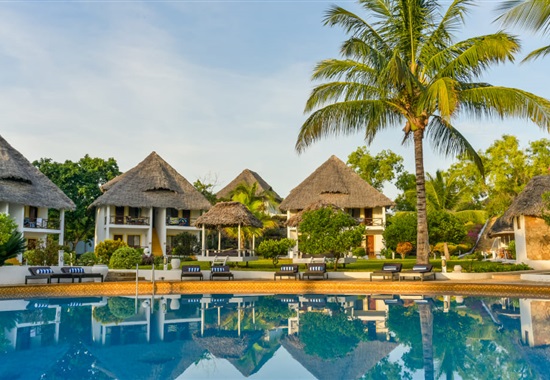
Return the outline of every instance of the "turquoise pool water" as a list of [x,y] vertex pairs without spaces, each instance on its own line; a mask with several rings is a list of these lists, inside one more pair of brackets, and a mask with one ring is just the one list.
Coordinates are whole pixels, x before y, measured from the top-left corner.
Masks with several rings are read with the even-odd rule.
[[369,295],[282,295],[266,296],[244,295],[216,295],[176,296],[161,297],[107,297],[1,300],[0,305],[0,379],[341,379],[548,379],[550,371],[550,300],[520,299],[501,297],[484,297]]

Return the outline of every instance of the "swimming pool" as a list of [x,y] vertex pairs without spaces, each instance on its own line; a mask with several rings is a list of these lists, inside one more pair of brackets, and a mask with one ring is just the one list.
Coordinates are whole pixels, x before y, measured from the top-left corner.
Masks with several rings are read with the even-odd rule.
[[44,298],[0,300],[0,371],[3,379],[238,379],[242,378],[259,379],[343,379],[460,378],[467,379],[502,378],[529,379],[548,378],[550,333],[550,300],[528,298],[392,295],[270,295],[207,294],[128,297]]

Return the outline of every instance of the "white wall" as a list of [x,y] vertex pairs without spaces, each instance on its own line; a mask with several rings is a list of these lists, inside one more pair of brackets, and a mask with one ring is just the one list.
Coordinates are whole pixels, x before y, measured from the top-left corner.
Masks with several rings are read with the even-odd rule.
[[[525,219],[523,215],[518,218],[513,218],[513,226],[515,239],[516,249],[516,261],[519,263],[523,262],[527,263],[528,259],[527,258],[526,242],[525,225]],[[517,225],[518,220],[519,218],[519,226]]]

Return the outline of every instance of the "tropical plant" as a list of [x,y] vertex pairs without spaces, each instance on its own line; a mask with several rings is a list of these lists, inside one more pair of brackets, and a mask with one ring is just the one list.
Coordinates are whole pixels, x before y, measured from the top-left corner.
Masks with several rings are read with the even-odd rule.
[[508,116],[529,119],[545,130],[550,130],[550,102],[526,91],[479,82],[481,75],[493,65],[513,60],[520,47],[518,39],[504,32],[471,38],[455,43],[453,35],[464,22],[464,17],[474,2],[470,0],[455,0],[444,10],[437,0],[358,0],[370,19],[364,18],[336,5],[330,8],[324,20],[327,26],[340,26],[352,36],[343,43],[341,50],[344,59],[328,59],[317,64],[313,74],[313,80],[329,80],[314,88],[306,104],[305,112],[313,112],[302,125],[295,148],[300,152],[317,140],[330,135],[348,135],[363,131],[367,144],[371,143],[380,131],[396,126],[404,129],[403,142],[413,142],[415,158],[417,203],[417,262],[428,263],[429,248],[425,182],[423,157],[424,139],[428,138],[440,153],[449,156],[465,154],[473,159],[479,169],[483,167],[480,157],[454,124],[458,117],[466,114],[476,119],[496,116],[502,118]]
[[8,259],[16,257],[19,254],[23,253],[26,248],[25,240],[21,232],[14,230],[10,236],[7,241],[0,245],[0,266],[3,266]]
[[374,156],[370,154],[366,146],[359,147],[348,156],[347,165],[349,166],[366,181],[377,190],[382,191],[384,184],[398,179],[403,175],[408,175],[403,166],[404,159],[390,150],[383,150]]
[[[550,0],[510,0],[501,2],[498,10],[505,12],[498,19],[505,25],[516,25],[546,35],[550,33]],[[550,53],[550,45],[539,48],[528,54],[524,61],[533,60],[545,56]]]
[[136,249],[129,247],[121,247],[116,250],[112,255],[109,262],[109,267],[113,269],[133,269],[142,262],[142,253]]
[[13,231],[17,229],[17,225],[13,219],[7,214],[0,213],[0,245],[1,245],[8,241],[12,235]]
[[97,258],[94,252],[87,252],[82,254],[77,258],[77,263],[78,265],[87,266],[91,266],[97,263]]
[[356,220],[350,215],[340,210],[329,207],[326,207],[304,212],[298,228],[300,232],[299,241],[299,246],[301,251],[308,254],[329,254],[334,256],[334,270],[337,270],[337,264],[339,259],[345,254],[361,244],[365,231],[364,226],[358,225]]
[[24,252],[23,256],[26,261],[28,265],[57,265],[59,261],[59,250],[68,250],[68,247],[59,245],[50,235],[45,242],[39,240],[36,246],[33,250],[28,250]]
[[413,251],[414,247],[413,246],[410,242],[402,242],[398,243],[396,248],[396,252],[401,255],[402,259],[405,259],[406,255]]
[[184,232],[177,235],[172,238],[172,249],[171,254],[173,255],[190,256],[197,253],[199,248],[198,244],[198,240],[196,235]]

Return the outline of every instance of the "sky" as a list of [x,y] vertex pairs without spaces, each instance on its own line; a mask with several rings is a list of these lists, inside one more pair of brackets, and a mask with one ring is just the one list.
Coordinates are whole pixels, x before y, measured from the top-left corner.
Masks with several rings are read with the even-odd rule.
[[[77,161],[86,154],[95,157],[116,159],[122,172],[130,170],[154,150],[190,182],[197,180],[214,184],[217,192],[246,168],[258,172],[282,198],[332,155],[346,161],[349,154],[364,143],[361,134],[318,141],[299,155],[294,148],[299,129],[308,116],[304,112],[305,103],[315,83],[310,80],[314,65],[323,59],[339,58],[339,49],[346,36],[342,30],[323,26],[323,16],[332,3],[362,14],[355,1],[218,0],[208,1],[114,1],[106,0],[72,1],[52,0],[28,1],[0,1],[0,134],[30,161],[42,158]],[[454,123],[477,150],[484,150],[504,134],[515,134],[522,144],[550,136],[531,123],[521,120],[464,120]],[[492,84],[520,88],[550,99],[550,79],[547,68],[548,59],[525,64],[507,64],[490,71],[482,80]],[[460,38],[496,32],[502,27],[495,23],[497,1],[477,0]],[[402,134],[401,127],[381,132],[369,148],[372,155],[388,148],[404,157],[406,170],[414,172],[412,146],[400,146]],[[547,44],[549,40],[517,29],[510,29],[521,38],[523,48],[518,61],[530,51]],[[432,153],[431,147],[426,145],[425,169],[429,172],[447,168],[453,161]],[[383,191],[392,199],[398,194],[390,185]]]

